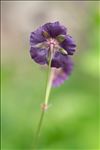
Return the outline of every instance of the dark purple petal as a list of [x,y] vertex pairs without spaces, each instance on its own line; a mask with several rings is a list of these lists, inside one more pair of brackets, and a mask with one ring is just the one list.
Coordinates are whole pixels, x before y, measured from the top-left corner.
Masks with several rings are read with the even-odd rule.
[[52,60],[51,67],[56,67],[57,68],[64,67],[66,64],[67,63],[69,62],[70,64],[70,57],[69,59],[68,55],[65,55],[59,52],[56,52]]
[[60,85],[64,83],[64,81],[68,79],[68,77],[71,73],[73,68],[73,64],[70,58],[69,57],[67,62],[66,60],[66,65],[64,67],[57,69],[59,68],[54,68],[54,74],[53,85],[52,83],[53,87],[61,86]]
[[36,30],[37,31],[31,32],[30,38],[30,42],[31,46],[32,46],[39,43],[43,42],[47,39],[43,36],[42,31],[43,33],[43,29],[44,28],[40,27]]
[[57,36],[61,34],[64,35],[66,35],[66,28],[64,26],[60,25],[60,23],[58,21],[53,23],[48,23],[42,26],[43,27],[45,31],[49,33],[51,37],[55,38]]
[[63,69],[65,73],[69,76],[71,73],[73,69],[73,63],[70,57],[68,57],[65,64],[64,63]]
[[72,37],[68,35],[67,35],[65,40],[60,44],[62,48],[64,48],[68,53],[68,55],[73,55],[74,51],[75,53],[76,46],[74,42]]
[[30,53],[32,60],[33,58],[35,62],[41,64],[42,65],[47,63],[48,51],[49,50],[37,48],[35,47],[31,47],[30,49]]
[[52,60],[51,67],[56,67],[57,68],[61,67],[61,55],[63,55],[59,52],[56,52],[54,55],[54,56]]

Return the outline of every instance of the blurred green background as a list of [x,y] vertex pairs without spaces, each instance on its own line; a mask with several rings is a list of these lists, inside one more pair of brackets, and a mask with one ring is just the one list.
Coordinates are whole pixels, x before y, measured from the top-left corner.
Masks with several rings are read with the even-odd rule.
[[2,1],[2,13],[1,17],[2,21],[1,40],[1,66],[2,64],[1,73],[1,95],[2,99],[1,104],[2,120],[1,124],[2,134],[2,150],[20,150],[25,149],[29,150],[32,149],[34,141],[34,136],[40,116],[40,106],[44,100],[47,72],[44,70],[37,64],[31,60],[29,52],[29,38],[30,32],[35,30],[39,26],[47,22],[59,21],[63,24],[68,28],[68,33],[74,38],[77,45],[77,50],[73,58],[74,64],[74,68],[73,72],[68,81],[67,81],[61,86],[57,88],[53,88],[51,93],[50,100],[51,107],[46,112],[42,128],[38,148],[39,149],[48,150],[46,149],[61,150],[65,149],[68,150],[99,150],[99,78],[99,33],[100,19],[99,6],[99,2],[94,1],[76,1],[54,2],[46,1],[42,2],[14,1]]

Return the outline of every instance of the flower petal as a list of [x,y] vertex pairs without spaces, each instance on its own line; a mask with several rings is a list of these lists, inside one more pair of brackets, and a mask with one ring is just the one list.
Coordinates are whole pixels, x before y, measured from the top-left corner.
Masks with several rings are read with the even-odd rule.
[[55,38],[57,36],[61,34],[64,35],[66,35],[66,29],[63,25],[59,25],[61,24],[57,21],[58,22],[51,23],[47,23],[44,25],[43,26],[44,30],[48,32],[49,33],[51,37]]
[[35,47],[31,47],[30,49],[30,53],[32,60],[33,58],[35,62],[41,64],[42,65],[47,63],[48,50],[44,49],[37,48]]
[[57,68],[61,67],[61,53],[60,52],[56,52],[54,55],[54,56],[52,60],[51,67],[56,67]]
[[47,39],[43,36],[42,31],[43,33],[43,27],[39,27],[36,31],[32,32],[31,33],[30,38],[30,42],[31,46],[35,46],[34,45],[45,41]]
[[63,47],[68,53],[68,55],[73,55],[73,54],[75,51],[76,46],[71,36],[67,35],[65,40],[60,44],[62,48]]
[[54,68],[54,77],[52,86],[55,87],[59,86],[64,83],[64,81],[68,79],[68,77],[71,73],[73,68],[73,64],[70,58],[68,58],[66,62],[66,65],[64,67],[57,69],[59,68]]
[[65,54],[65,55],[59,52],[56,52],[52,60],[51,67],[55,67],[58,68],[63,67],[67,64],[65,63],[69,63],[67,62],[71,60],[68,60],[71,58],[67,57],[69,56]]

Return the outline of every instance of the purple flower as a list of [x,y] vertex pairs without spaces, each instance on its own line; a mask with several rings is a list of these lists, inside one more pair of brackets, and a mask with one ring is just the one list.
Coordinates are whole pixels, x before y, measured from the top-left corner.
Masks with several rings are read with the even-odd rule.
[[52,58],[51,63],[51,67],[55,70],[54,73],[56,77],[53,81],[53,85],[60,85],[58,84],[63,83],[64,80],[68,78],[68,76],[70,73],[72,69],[72,63],[70,57],[69,59],[69,55],[73,55],[75,51],[76,46],[72,38],[72,37],[67,34],[67,29],[62,25],[58,22],[53,22],[55,23],[47,23],[40,27],[35,31],[31,33],[30,38],[30,50],[31,58],[37,63],[42,65],[47,64],[49,64],[49,57],[51,56]]
[[30,53],[33,60],[34,58],[34,61],[40,64],[48,64],[48,60],[51,43],[53,46],[54,51],[52,52],[53,54],[52,63],[52,67],[56,67],[57,68],[61,67],[62,62],[63,64],[63,58],[64,60],[67,55],[73,55],[73,54],[75,50],[76,46],[71,36],[67,35],[67,29],[58,22],[53,22],[55,23],[48,23],[40,27],[35,31],[31,33],[30,40],[30,46],[31,44]]

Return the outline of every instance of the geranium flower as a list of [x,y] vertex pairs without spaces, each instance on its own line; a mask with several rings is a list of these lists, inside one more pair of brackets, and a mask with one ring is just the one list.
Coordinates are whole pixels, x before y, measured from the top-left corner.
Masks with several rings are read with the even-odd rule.
[[[35,31],[31,33],[30,38],[30,46],[31,44],[30,52],[32,59],[37,63],[42,65],[47,64],[49,64],[50,55],[52,58],[51,63],[51,67],[54,68],[56,73],[55,73],[57,78],[54,77],[53,84],[54,86],[59,85],[61,85],[57,83],[63,83],[64,80],[68,78],[69,72],[71,72],[72,68],[72,62],[70,58],[69,59],[69,55],[73,55],[75,51],[76,46],[72,38],[72,37],[67,34],[67,29],[62,25],[58,22],[53,22],[55,23],[47,23],[42,26],[41,26]],[[59,81],[57,80],[58,78],[59,80]],[[71,70],[70,68],[71,65]],[[55,69],[58,68],[60,69]],[[61,71],[58,71],[59,70]]]

